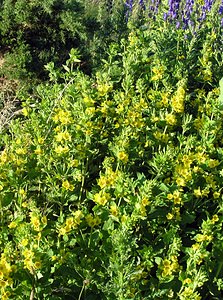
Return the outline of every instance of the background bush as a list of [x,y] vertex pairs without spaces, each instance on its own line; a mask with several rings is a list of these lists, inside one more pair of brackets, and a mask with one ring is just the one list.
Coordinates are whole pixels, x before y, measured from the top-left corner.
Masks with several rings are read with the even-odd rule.
[[9,0],[1,1],[0,22],[1,51],[6,54],[6,62],[2,71],[5,76],[12,78],[20,79],[36,77],[41,78],[46,78],[46,74],[43,66],[52,60],[58,66],[65,62],[71,48],[78,48],[83,56],[83,68],[88,72],[97,65],[106,50],[107,44],[112,40],[118,40],[125,32],[126,25],[123,8],[122,1],[116,1],[113,6],[109,6],[109,1],[76,1],[70,0],[62,1],[58,0],[36,1],[27,1],[21,0],[15,1]]

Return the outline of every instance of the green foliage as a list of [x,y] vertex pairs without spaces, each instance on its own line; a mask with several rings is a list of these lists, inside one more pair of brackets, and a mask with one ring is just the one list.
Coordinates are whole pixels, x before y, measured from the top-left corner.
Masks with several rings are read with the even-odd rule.
[[[220,30],[208,25],[201,28],[196,36],[192,35],[189,29],[185,32],[168,27],[160,18],[154,24],[128,23],[127,37],[115,42],[115,37],[99,67],[89,76],[80,70],[83,59],[80,55],[80,49],[72,49],[59,69],[55,60],[44,67],[49,74],[49,81],[37,86],[35,95],[20,94],[23,104],[22,116],[12,121],[11,125],[0,137],[0,244],[0,293],[2,299],[56,299],[159,300],[177,299],[182,300],[221,299],[223,286],[222,235],[223,212],[222,183],[223,170],[222,111],[221,101],[222,87],[222,55],[220,47]],[[21,58],[17,61],[23,70],[31,59],[33,50],[24,42]],[[97,14],[96,22],[102,26],[105,7],[103,1],[94,12],[92,3],[92,11],[89,7],[88,14]],[[49,15],[54,1],[44,8]],[[72,16],[64,12],[69,20]]]

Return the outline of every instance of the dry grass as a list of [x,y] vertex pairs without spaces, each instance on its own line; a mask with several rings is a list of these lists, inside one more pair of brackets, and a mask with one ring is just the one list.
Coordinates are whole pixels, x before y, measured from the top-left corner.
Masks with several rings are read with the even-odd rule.
[[[20,109],[19,105],[19,101],[16,97],[16,90],[18,87],[18,82],[6,79],[7,78],[1,77],[0,78],[0,133],[5,129],[3,128],[7,128],[11,121],[18,113]],[[0,58],[0,66],[1,68],[4,61],[5,60]]]

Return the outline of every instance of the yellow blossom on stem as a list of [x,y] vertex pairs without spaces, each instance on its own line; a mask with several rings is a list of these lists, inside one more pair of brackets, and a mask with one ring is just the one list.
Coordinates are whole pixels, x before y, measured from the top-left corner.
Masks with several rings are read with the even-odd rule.
[[64,182],[63,180],[62,187],[66,190],[74,191],[72,190],[74,190],[74,185],[70,184],[71,183],[67,180],[65,180]]
[[69,151],[69,147],[68,146],[64,146],[64,147],[60,145],[58,147],[57,145],[54,149],[55,152],[59,155],[61,155],[67,153]]
[[118,153],[118,159],[122,161],[123,163],[127,163],[128,161],[128,154],[123,151],[122,151]]
[[170,114],[166,114],[165,119],[167,123],[167,124],[171,125],[175,125],[177,122],[176,118],[174,114],[168,113]]
[[211,220],[211,223],[214,224],[219,221],[219,219],[218,215],[215,214],[215,216],[214,214]]
[[218,199],[220,197],[220,193],[218,192],[214,192],[213,194],[213,198],[216,199]]
[[195,197],[199,198],[200,196],[201,198],[202,194],[200,187],[197,188],[199,189],[194,189],[194,193]]
[[95,203],[99,204],[103,206],[107,203],[110,197],[110,195],[108,193],[104,192],[98,192],[100,193],[96,193],[94,196],[94,199],[93,199]]
[[110,211],[111,215],[115,216],[116,218],[118,214],[118,208],[116,204],[112,204],[110,207]]
[[17,223],[13,221],[7,226],[11,229],[16,228],[17,227]]

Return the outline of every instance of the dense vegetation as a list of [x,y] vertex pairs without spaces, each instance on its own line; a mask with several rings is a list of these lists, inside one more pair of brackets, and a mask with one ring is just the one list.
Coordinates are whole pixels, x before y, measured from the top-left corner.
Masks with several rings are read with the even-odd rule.
[[[161,300],[176,299],[183,300],[223,299],[223,237],[222,233],[223,215],[223,123],[222,119],[223,99],[223,80],[222,22],[223,4],[219,1],[182,1],[178,0],[162,1],[64,1],[6,1],[1,1],[0,24],[1,45],[4,56],[4,61],[1,73],[5,81],[17,80],[13,93],[7,89],[1,92],[4,112],[7,97],[18,101],[19,114],[15,113],[1,129],[0,144],[0,299],[54,299]],[[25,84],[30,87],[24,91]]]

